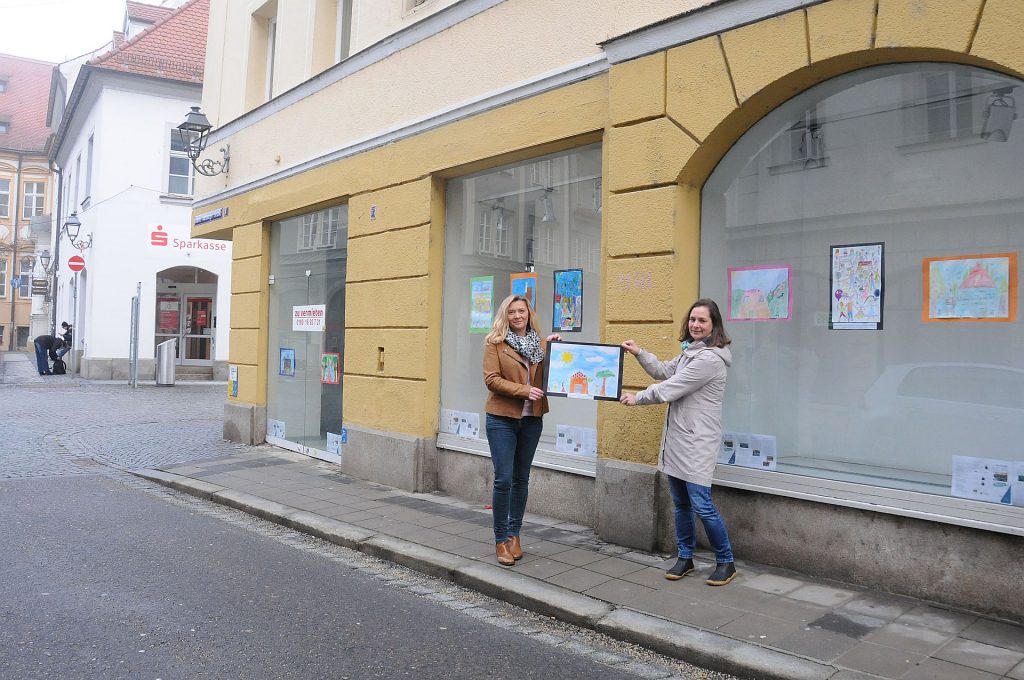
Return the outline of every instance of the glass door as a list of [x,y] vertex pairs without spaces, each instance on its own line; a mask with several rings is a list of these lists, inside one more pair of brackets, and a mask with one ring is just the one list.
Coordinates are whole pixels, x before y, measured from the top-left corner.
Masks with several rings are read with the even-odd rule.
[[154,356],[156,356],[155,347],[168,340],[177,338],[179,342],[175,343],[176,363],[181,351],[181,294],[170,292],[162,292],[157,295],[156,306],[155,335]]
[[344,364],[344,307],[347,252],[347,208],[341,206],[274,223],[271,228],[271,280],[269,302],[268,350],[267,441],[278,446],[333,462],[341,461],[343,372]]
[[215,306],[213,297],[201,295],[186,295],[184,297],[184,305],[185,313],[183,321],[182,335],[180,343],[184,351],[179,353],[181,365],[210,365],[212,360],[212,347],[213,339]]

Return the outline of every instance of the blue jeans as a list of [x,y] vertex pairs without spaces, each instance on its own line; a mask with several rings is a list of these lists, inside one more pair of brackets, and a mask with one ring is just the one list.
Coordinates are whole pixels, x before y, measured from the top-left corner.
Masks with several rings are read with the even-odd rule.
[[34,347],[36,356],[38,371],[41,374],[49,372],[50,368],[48,361],[48,350],[42,346],[39,342],[34,341]]
[[494,473],[492,501],[495,542],[502,543],[510,537],[519,535],[528,498],[528,486],[532,463],[543,427],[542,416],[527,416],[520,419],[486,414],[486,430]]
[[699,516],[710,544],[716,555],[716,562],[721,564],[733,562],[733,556],[726,526],[711,498],[711,486],[703,486],[668,476],[669,486],[674,506],[674,515],[678,549],[678,556],[683,559],[691,559],[696,545],[695,516]]
[[55,352],[55,353],[58,358],[62,358],[71,349],[69,345],[65,345],[65,346]]

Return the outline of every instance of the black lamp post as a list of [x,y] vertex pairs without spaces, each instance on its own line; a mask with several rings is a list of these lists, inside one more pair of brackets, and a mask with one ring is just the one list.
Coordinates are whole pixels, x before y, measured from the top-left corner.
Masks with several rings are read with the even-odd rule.
[[206,176],[213,176],[228,172],[230,145],[220,148],[223,157],[223,161],[214,161],[210,159],[199,161],[199,157],[205,149],[212,126],[206,116],[200,111],[200,107],[194,105],[187,115],[185,121],[177,127],[186,154],[196,171]]

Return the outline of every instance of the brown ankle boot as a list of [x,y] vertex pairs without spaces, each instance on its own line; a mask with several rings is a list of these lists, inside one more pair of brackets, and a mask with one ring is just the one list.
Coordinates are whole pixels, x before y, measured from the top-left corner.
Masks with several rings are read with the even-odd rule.
[[520,536],[511,536],[508,541],[511,554],[514,560],[518,561],[523,557],[524,553],[521,546]]
[[505,566],[511,566],[515,564],[515,560],[512,555],[510,548],[510,541],[506,541],[501,543],[496,543],[496,556],[499,564]]

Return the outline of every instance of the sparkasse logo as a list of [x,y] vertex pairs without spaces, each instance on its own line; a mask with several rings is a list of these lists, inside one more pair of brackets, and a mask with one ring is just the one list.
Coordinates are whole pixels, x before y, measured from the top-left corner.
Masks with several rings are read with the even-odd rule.
[[168,234],[164,233],[162,225],[158,225],[155,231],[151,232],[151,244],[155,246],[168,246]]

